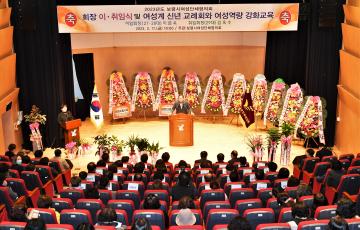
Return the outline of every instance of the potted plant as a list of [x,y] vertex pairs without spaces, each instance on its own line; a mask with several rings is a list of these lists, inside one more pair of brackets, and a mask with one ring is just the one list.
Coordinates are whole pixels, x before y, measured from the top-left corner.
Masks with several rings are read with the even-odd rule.
[[290,160],[290,154],[291,148],[292,136],[294,133],[294,126],[291,124],[286,122],[282,124],[281,129],[281,150],[280,163],[283,165],[288,165]]
[[125,146],[125,142],[123,140],[119,140],[115,135],[111,136],[109,140],[110,142],[110,151],[113,156],[113,159],[116,159],[120,157],[122,153],[124,146]]
[[270,128],[267,133],[268,134],[267,139],[268,158],[268,161],[274,161],[275,159],[277,146],[280,140],[281,136],[281,134],[277,128]]
[[32,106],[30,113],[24,116],[26,122],[30,123],[29,125],[31,132],[30,137],[30,141],[32,141],[33,145],[33,151],[41,149],[43,149],[42,141],[42,137],[39,128],[40,124],[45,125],[46,121],[46,115],[42,114],[40,110],[37,106],[33,105]]
[[254,135],[256,136],[252,136],[248,137],[248,141],[247,145],[250,147],[251,155],[253,155],[254,159],[254,162],[263,160],[262,159],[263,153],[263,140],[261,136],[262,135]]
[[135,150],[135,146],[137,145],[139,138],[140,137],[136,136],[134,134],[130,136],[129,135],[128,139],[125,144],[127,146],[130,148],[130,154],[128,155],[132,156],[130,155],[134,155],[136,154]]
[[148,147],[148,151],[152,160],[152,164],[155,164],[156,161],[159,153],[162,148],[163,150],[163,147],[160,147],[160,146],[159,142],[155,143],[156,142],[152,142]]
[[95,156],[98,155],[101,157],[104,151],[108,151],[109,147],[111,143],[111,141],[110,137],[106,134],[102,134],[94,137],[94,141],[93,141],[98,147],[98,151],[96,151]]

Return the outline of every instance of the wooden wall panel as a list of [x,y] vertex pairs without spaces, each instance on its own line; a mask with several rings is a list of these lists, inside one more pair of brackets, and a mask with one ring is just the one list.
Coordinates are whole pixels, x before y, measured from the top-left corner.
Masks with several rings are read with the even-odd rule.
[[10,55],[12,54],[13,40],[13,27],[11,26],[12,27],[7,27],[3,29],[0,29],[0,39],[1,43],[0,48],[0,59]]
[[344,5],[344,10],[346,21],[346,23],[357,27],[360,27],[360,7],[356,7],[347,5]]
[[360,152],[360,131],[360,99],[353,95],[342,86],[338,86],[338,117],[340,117],[340,121],[336,125],[336,134],[335,138],[336,146],[341,153],[356,153]]
[[345,24],[344,22],[342,25],[343,41],[344,49],[349,53],[360,58],[360,28]]
[[8,7],[7,6],[7,0],[0,0],[0,9]]
[[340,52],[340,77],[339,84],[342,85],[348,90],[353,93],[356,97],[360,98],[360,58],[358,58],[342,50]]
[[0,98],[2,98],[9,94],[12,90],[16,88],[15,74],[16,70],[16,55],[14,54],[12,55],[0,60],[0,83],[1,81],[0,88]]
[[[244,74],[247,79],[251,79],[257,74],[264,72],[265,51],[265,47],[235,46],[200,46],[168,47],[163,47],[128,47],[87,49],[73,50],[73,53],[94,53],[94,62],[95,80],[103,108],[104,114],[107,114],[108,106],[108,88],[106,81],[113,70],[117,70],[123,73],[127,80],[127,87],[132,90],[132,86],[134,79],[132,79],[133,75],[140,71],[146,71],[152,74],[153,78],[154,89],[158,89],[158,83],[157,76],[159,76],[163,67],[168,66],[174,69],[175,73],[180,79],[182,85],[184,73],[195,70],[203,81],[201,86],[205,87],[207,82],[205,78],[211,74],[212,70],[216,68],[221,71],[228,81],[232,79],[234,73],[239,72]],[[180,91],[182,94],[182,87]]]
[[9,26],[10,20],[11,8],[2,8],[4,9],[0,9],[0,28],[3,28]]
[[352,6],[356,6],[360,7],[360,0],[348,0],[347,4]]

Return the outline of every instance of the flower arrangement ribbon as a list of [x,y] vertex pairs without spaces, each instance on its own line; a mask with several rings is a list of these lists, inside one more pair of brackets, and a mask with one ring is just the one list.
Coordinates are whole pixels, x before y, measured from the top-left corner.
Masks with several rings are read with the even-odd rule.
[[[140,72],[136,75],[135,79],[133,92],[131,104],[131,111],[133,112],[135,111],[136,103],[140,101],[139,105],[144,109],[148,106],[153,106],[153,110],[154,109],[154,105],[155,99],[153,87],[150,75],[146,72]],[[144,81],[143,84],[145,85],[145,89],[140,90],[139,86],[139,81]],[[140,97],[142,97],[145,96],[147,100],[148,104],[145,104]],[[140,91],[142,95],[139,94]]]
[[289,137],[282,136],[281,139],[281,151],[280,160],[280,164],[284,165],[288,165],[290,160],[291,144],[292,140],[292,136],[287,136]]
[[[273,122],[277,118],[278,110],[279,110],[281,101],[283,97],[283,93],[285,88],[285,83],[281,81],[277,81],[277,80],[273,82],[271,90],[266,107],[265,106],[264,117],[264,125],[268,124],[267,123],[267,120],[269,120]],[[280,97],[276,97],[276,94],[274,93],[280,93]]]
[[199,79],[196,73],[197,72],[187,72],[185,76],[185,80],[183,88],[183,95],[186,100],[187,98],[187,100],[192,108],[196,108],[196,107],[199,103],[199,96],[201,93],[201,88]]
[[110,75],[110,84],[109,91],[110,89],[109,102],[109,114],[112,114],[114,105],[115,106],[120,106],[125,105],[131,102],[131,98],[126,88],[126,86],[121,72],[115,72]]
[[[159,110],[159,106],[164,98],[164,93],[170,94],[174,94],[174,97],[172,101],[171,99],[171,103],[174,103],[178,98],[178,90],[177,85],[175,79],[175,75],[173,70],[168,70],[164,69],[162,72],[160,79],[158,91],[155,103],[153,109],[155,112],[158,108]],[[169,80],[172,85],[172,92],[163,92],[165,87],[164,88],[164,83],[168,83],[169,82]]]
[[29,127],[31,131],[30,137],[30,141],[34,142],[36,146],[37,149],[43,149],[42,138],[42,136],[39,129],[39,123],[35,122],[29,125]]
[[260,115],[263,113],[263,109],[266,102],[267,92],[267,82],[265,76],[261,74],[259,74],[255,76],[253,86],[251,93],[251,94],[253,101],[253,107],[256,115]]
[[[296,123],[295,128],[295,135],[297,135],[298,128],[299,129],[303,131],[308,128],[307,126],[315,127],[315,129],[311,129],[314,131],[310,131],[309,136],[313,136],[316,135],[316,130],[319,137],[320,143],[326,144],[325,143],[325,138],[323,128],[323,120],[322,103],[320,97],[316,96],[309,96],[307,100],[303,109]],[[310,119],[310,124],[305,125],[303,123],[306,118]],[[310,112],[310,106],[314,108]],[[318,119],[313,119],[313,117],[318,117]]]
[[[240,108],[242,104],[241,100],[246,90],[246,81],[244,75],[240,73],[235,73],[237,74],[234,74],[232,82],[229,90],[228,95],[226,102],[224,112],[223,110],[224,116],[227,116],[228,114],[228,110],[231,109],[231,104],[233,104],[234,100],[238,100],[238,98],[234,98],[235,96],[239,97],[240,101],[239,102],[238,101]],[[234,92],[236,87],[241,87],[242,91],[241,95],[234,95]]]
[[303,101],[303,94],[301,89],[300,86],[296,83],[297,84],[292,84],[288,90],[287,91],[281,115],[279,121],[279,127],[281,127],[284,122],[294,125],[295,125],[297,116],[299,114]]
[[204,95],[201,107],[201,113],[206,113],[205,108],[206,105],[208,100],[210,90],[213,85],[213,81],[216,80],[219,82],[218,89],[220,92],[220,101],[217,101],[221,104],[221,108],[223,111],[225,106],[225,102],[224,89],[222,79],[222,75],[220,71],[216,69],[214,69],[211,74],[208,81]]

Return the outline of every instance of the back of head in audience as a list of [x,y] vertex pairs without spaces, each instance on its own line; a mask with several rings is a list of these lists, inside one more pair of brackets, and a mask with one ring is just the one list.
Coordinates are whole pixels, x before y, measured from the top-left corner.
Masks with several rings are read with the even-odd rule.
[[230,172],[229,178],[231,182],[238,182],[239,180],[239,173],[238,175],[237,171],[234,170]]
[[150,222],[145,218],[141,217],[141,218],[136,219],[133,224],[131,230],[150,230],[152,229],[151,226]]
[[189,185],[191,181],[191,177],[189,173],[187,172],[182,172],[179,174],[178,181],[179,185],[182,186],[187,186]]
[[232,150],[234,151],[231,151],[231,159],[237,159],[238,155],[238,152],[236,150]]
[[124,163],[128,163],[129,161],[129,156],[123,156],[121,159],[122,162]]
[[208,155],[207,151],[201,151],[200,154],[200,158],[204,160],[206,160]]
[[153,180],[156,181],[163,181],[164,177],[164,174],[162,172],[156,171],[153,176]]
[[78,225],[76,229],[77,230],[95,230],[95,228],[93,227],[94,226],[88,223],[82,223]]
[[247,164],[247,158],[245,156],[241,156],[239,159],[239,160],[241,167],[245,167]]
[[107,175],[104,175],[100,177],[99,185],[99,189],[107,189],[107,187],[109,183],[109,179]]
[[305,184],[306,183],[301,183],[298,187],[296,193],[297,200],[303,196],[305,196],[312,195],[312,191],[309,185]]
[[106,225],[112,222],[116,222],[117,221],[117,217],[116,212],[114,209],[110,208],[102,208],[98,216],[98,221],[99,225]]
[[108,171],[114,174],[118,173],[117,172],[117,165],[114,163],[108,166]]
[[95,173],[96,168],[96,164],[93,162],[91,162],[87,164],[87,167],[88,173]]
[[154,180],[152,187],[152,189],[157,190],[163,190],[164,188],[163,189],[163,185],[161,181],[162,180]]
[[82,180],[86,180],[88,174],[86,173],[88,172],[83,171],[82,170],[79,174],[80,179]]
[[265,175],[263,170],[257,170],[255,173],[256,180],[264,180]]
[[134,177],[134,181],[142,181],[143,179],[143,177],[141,173],[135,173]]
[[284,167],[281,167],[283,168],[279,168],[281,169],[279,170],[277,178],[280,179],[284,179],[289,177],[290,173],[288,169]]
[[55,157],[60,157],[62,152],[61,151],[60,149],[55,149],[54,153]]
[[183,196],[179,201],[178,208],[181,209],[187,209],[185,208],[191,209],[195,209],[196,207],[194,201],[191,197],[187,196]]
[[41,150],[36,150],[34,153],[35,158],[42,158],[43,154],[43,151]]
[[216,189],[220,189],[220,186],[218,182],[216,181],[211,181],[210,184],[210,188],[214,190]]
[[187,168],[187,164],[186,161],[182,160],[180,160],[178,164],[178,167],[181,168]]
[[110,157],[108,153],[103,153],[101,157],[102,160],[107,163],[108,162],[109,162]]
[[25,164],[29,164],[31,161],[30,157],[28,155],[24,155],[22,158],[22,163]]
[[143,173],[145,168],[145,164],[143,162],[139,162],[135,164],[133,169],[134,171],[134,173]]
[[148,155],[145,153],[143,154],[142,154],[140,158],[141,158],[141,162],[146,163],[147,163],[148,159]]
[[208,173],[204,175],[204,181],[207,182],[211,182],[213,179],[213,174],[212,173]]
[[99,199],[100,196],[99,193],[98,189],[95,187],[91,188],[88,188],[84,190],[84,195],[86,199]]
[[25,203],[17,203],[16,205],[15,203],[11,210],[11,212],[9,216],[11,221],[18,222],[26,222],[27,220],[27,215],[26,217],[27,211],[27,207]]
[[251,226],[246,219],[241,216],[237,216],[231,220],[227,227],[228,230],[250,230],[252,229]]
[[24,229],[25,230],[46,230],[46,226],[44,221],[42,219],[38,218],[34,219],[28,220],[26,225]]
[[161,157],[161,158],[165,163],[169,162],[170,156],[171,155],[167,152],[164,152]]
[[331,230],[348,230],[349,228],[348,224],[345,219],[339,216],[336,216],[331,218],[328,224],[328,229]]
[[48,166],[49,162],[49,158],[48,157],[44,157],[39,160],[39,165],[46,166]]
[[331,165],[332,170],[338,171],[342,170],[342,165],[340,161],[336,159],[337,160],[332,161],[332,167]]
[[50,208],[52,204],[52,198],[49,196],[45,195],[41,195],[38,200],[37,202],[38,208]]
[[270,172],[276,172],[276,171],[278,167],[278,165],[274,162],[272,161],[268,163],[268,167]]
[[288,194],[289,193],[283,192],[281,192],[277,194],[277,200],[278,204],[282,207],[292,207],[290,206],[294,203],[293,202]]
[[123,167],[123,162],[120,160],[118,160],[113,163],[118,167]]
[[223,153],[219,153],[218,155],[217,153],[217,161],[220,163],[224,162],[224,159],[225,157]]
[[[81,178],[77,176],[72,176],[74,177],[71,177],[70,181],[71,187],[76,188],[80,186],[81,182]],[[84,181],[86,178],[87,174],[85,171],[86,175]],[[81,173],[80,171],[80,173],[79,176]]]
[[96,163],[96,167],[106,167],[106,162],[105,161],[101,159],[102,160],[100,160]]
[[200,164],[200,168],[211,168],[211,167],[210,163],[206,161],[202,161]]
[[310,211],[308,207],[301,201],[299,201],[295,203],[294,204],[292,207],[292,214],[293,218],[300,219],[305,219],[310,217]]
[[300,182],[301,181],[297,178],[293,176],[289,176],[291,177],[289,178],[287,183],[287,187],[294,187],[299,186]]
[[315,151],[312,149],[307,149],[306,152],[305,152],[308,157],[314,157]]
[[356,214],[355,208],[355,204],[350,200],[346,198],[342,198],[337,202],[337,206],[336,213],[337,215],[343,218],[353,218]]
[[324,206],[328,205],[328,203],[327,198],[323,195],[325,194],[323,194],[319,192],[319,193],[314,194],[313,204],[314,212],[316,208],[320,206]]
[[160,207],[160,201],[158,197],[153,194],[149,194],[147,197],[146,196],[144,200],[143,207],[145,209],[159,209]]

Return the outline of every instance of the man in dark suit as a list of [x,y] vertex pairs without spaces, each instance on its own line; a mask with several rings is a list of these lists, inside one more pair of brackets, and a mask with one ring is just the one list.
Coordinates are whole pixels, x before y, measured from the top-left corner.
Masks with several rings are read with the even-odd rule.
[[294,166],[296,166],[301,169],[306,158],[309,157],[314,157],[314,153],[315,153],[313,149],[307,149],[304,155],[300,155],[295,157],[292,163],[293,163]]
[[327,185],[336,189],[337,189],[338,186],[340,182],[341,178],[345,173],[345,172],[342,167],[341,162],[338,160],[336,160],[332,162],[332,166],[327,179],[326,183]]
[[186,114],[193,114],[191,110],[191,108],[188,102],[183,99],[185,98],[181,95],[179,95],[178,101],[175,102],[172,108],[173,114],[177,114],[181,113]]
[[320,158],[320,162],[321,161],[323,157],[328,156],[332,156],[333,154],[333,153],[327,146],[323,146],[322,149],[316,152],[316,157],[319,157]]

